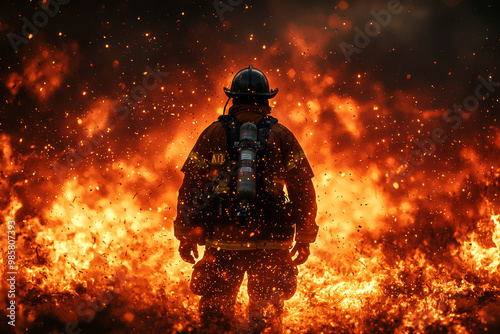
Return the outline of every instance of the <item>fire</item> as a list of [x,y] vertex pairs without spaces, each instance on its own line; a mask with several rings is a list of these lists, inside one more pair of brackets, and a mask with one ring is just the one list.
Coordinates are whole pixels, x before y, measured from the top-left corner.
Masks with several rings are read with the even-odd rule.
[[[286,42],[261,43],[258,34],[242,37],[259,49],[258,57],[248,56],[226,44],[221,53],[238,55],[235,61],[224,58],[220,66],[227,70],[222,74],[195,68],[180,68],[156,90],[148,91],[148,97],[123,121],[113,116],[113,101],[125,88],[121,83],[111,96],[94,93],[91,88],[75,87],[75,95],[84,106],[77,112],[64,102],[59,105],[62,121],[54,127],[58,136],[50,146],[30,136],[28,128],[22,135],[1,134],[1,166],[2,216],[17,221],[19,328],[55,330],[62,330],[66,323],[114,324],[140,332],[155,330],[188,331],[197,323],[197,298],[189,291],[190,266],[180,260],[172,230],[178,190],[182,177],[180,169],[200,132],[220,115],[225,101],[221,88],[228,85],[233,74],[250,62],[267,73],[271,86],[281,88],[273,104],[273,114],[295,133],[313,166],[319,211],[320,234],[308,262],[299,268],[299,291],[286,305],[285,325],[288,332],[342,333],[389,332],[401,333],[420,332],[476,333],[475,327],[494,331],[500,328],[499,286],[500,240],[498,185],[500,169],[494,151],[500,147],[500,130],[492,125],[486,139],[473,140],[465,128],[448,134],[455,137],[437,150],[411,175],[400,182],[389,184],[388,175],[408,167],[400,164],[396,156],[409,154],[413,140],[422,138],[441,122],[442,110],[428,106],[420,93],[400,90],[390,93],[369,73],[346,74],[346,64],[333,66],[322,60],[333,32],[290,24],[282,37]],[[40,53],[24,59],[24,75],[12,71],[5,84],[14,99],[25,89],[39,102],[47,102],[65,87],[73,53],[79,52],[76,46],[57,51],[47,45]],[[110,122],[114,126],[103,132],[103,141],[58,179],[54,176],[53,162]],[[350,23],[336,15],[318,16],[328,26],[338,28]],[[243,288],[239,297],[238,315],[242,318],[248,299]],[[339,9],[348,10],[348,2],[339,1]],[[288,48],[289,54],[280,56],[280,48]],[[5,279],[2,279],[1,294],[6,292]],[[1,249],[6,250],[6,239],[1,239]],[[0,308],[6,309],[5,299],[0,299]],[[0,258],[3,267],[6,256]]]
[[470,264],[470,267],[477,272],[485,272],[493,276],[498,273],[500,262],[500,252],[498,251],[500,247],[500,222],[499,224],[500,215],[490,217],[493,224],[484,224],[480,225],[478,231],[487,235],[492,234],[490,242],[491,243],[495,244],[490,247],[483,246],[481,242],[478,241],[481,237],[477,235],[476,231],[472,232],[469,240],[463,242],[461,250],[457,255],[460,255],[466,263]]
[[110,99],[103,98],[102,100],[96,102],[86,114],[85,116],[77,121],[79,125],[81,125],[85,132],[85,136],[92,136],[92,132],[93,133],[103,128],[107,121],[112,115],[113,103]]
[[64,45],[63,49],[56,49],[48,47],[41,47],[35,51],[36,55],[32,58],[28,59],[24,62],[24,66],[22,75],[16,72],[12,72],[8,77],[6,85],[13,96],[17,95],[21,86],[23,86],[32,94],[42,101],[51,97],[60,87],[71,67],[77,65],[74,61],[70,63],[70,57],[77,52],[77,48],[76,44]]

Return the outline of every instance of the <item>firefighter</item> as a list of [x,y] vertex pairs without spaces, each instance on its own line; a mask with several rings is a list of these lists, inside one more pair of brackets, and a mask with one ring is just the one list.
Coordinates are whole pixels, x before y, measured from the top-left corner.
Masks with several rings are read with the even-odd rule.
[[[224,88],[225,93],[233,102],[226,115],[222,116],[202,132],[181,170],[185,174],[179,193],[176,219],[174,223],[174,236],[180,240],[179,253],[184,262],[195,263],[190,285],[194,293],[201,296],[199,307],[201,326],[208,333],[219,333],[236,329],[235,303],[244,275],[248,274],[248,293],[249,297],[248,320],[249,332],[280,332],[284,301],[292,297],[297,287],[297,266],[304,263],[310,255],[310,244],[315,241],[318,230],[315,220],[317,210],[314,187],[312,182],[313,172],[299,143],[291,132],[270,115],[269,99],[274,98],[279,89],[270,90],[268,81],[264,73],[250,66],[235,74],[230,89]],[[203,258],[195,264],[199,245],[206,246]]]

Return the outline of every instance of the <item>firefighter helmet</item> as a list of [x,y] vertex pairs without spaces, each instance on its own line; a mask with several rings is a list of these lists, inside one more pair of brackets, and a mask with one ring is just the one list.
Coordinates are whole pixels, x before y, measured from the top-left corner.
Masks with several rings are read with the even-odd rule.
[[254,69],[251,64],[249,67],[239,71],[234,77],[231,85],[231,89],[224,87],[224,93],[230,98],[260,98],[269,99],[274,98],[278,91],[278,89],[270,90],[268,81],[265,75],[260,70]]

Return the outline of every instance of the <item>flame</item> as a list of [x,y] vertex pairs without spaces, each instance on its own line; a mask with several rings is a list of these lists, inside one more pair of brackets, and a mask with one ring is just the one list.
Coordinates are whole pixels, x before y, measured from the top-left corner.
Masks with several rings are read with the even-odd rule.
[[107,98],[103,98],[98,101],[96,101],[86,115],[76,121],[84,129],[84,133],[87,137],[92,136],[92,134],[104,128],[108,123],[109,118],[113,115],[114,102]]
[[76,66],[75,58],[71,58],[77,51],[77,44],[68,44],[59,49],[44,45],[35,50],[33,56],[25,59],[23,66],[23,73],[11,72],[8,77],[5,85],[14,97],[19,93],[19,89],[23,87],[41,101],[48,99],[60,88],[64,80],[71,68]]
[[[37,328],[48,316],[63,324],[71,320],[83,324],[92,312],[102,314],[104,320],[92,318],[96,323],[109,321],[147,333],[149,321],[165,331],[188,331],[197,324],[197,298],[189,291],[190,266],[180,260],[172,230],[178,189],[183,178],[180,169],[201,131],[220,115],[225,101],[222,91],[236,72],[250,63],[266,72],[272,87],[280,87],[280,92],[272,103],[274,115],[295,133],[314,169],[320,231],[309,261],[300,268],[298,293],[286,303],[285,325],[288,332],[369,332],[422,333],[431,332],[476,333],[476,327],[498,329],[500,316],[499,299],[500,229],[498,200],[498,157],[494,154],[500,146],[500,130],[493,125],[488,131],[488,142],[472,142],[468,131],[447,133],[454,138],[425,157],[426,161],[400,183],[388,184],[388,175],[408,168],[408,163],[402,165],[396,156],[409,156],[414,140],[422,140],[437,126],[441,126],[442,108],[420,107],[425,96],[417,92],[399,90],[388,94],[384,85],[368,73],[347,71],[344,63],[333,64],[323,59],[336,32],[290,24],[275,41],[262,43],[257,33],[244,39],[260,52],[252,57],[226,43],[220,53],[236,55],[230,59],[220,57],[224,72],[209,71],[201,77],[199,68],[178,68],[174,81],[161,83],[125,120],[114,119],[111,107],[125,85],[107,96],[93,93],[91,87],[76,86],[79,110],[69,102],[58,105],[61,117],[56,140],[47,145],[26,130],[19,134],[1,134],[0,185],[4,202],[0,207],[4,218],[17,221],[19,328]],[[13,71],[5,82],[12,96],[20,99],[24,88],[40,103],[63,92],[69,76],[75,69],[70,60],[79,52],[75,45],[58,50],[47,44],[40,52],[24,60],[23,76]],[[74,152],[86,139],[111,124],[103,133],[103,141],[58,179],[54,176],[53,163],[68,151]],[[337,15],[314,14],[326,27],[343,29],[352,24]],[[242,317],[248,301],[244,285],[238,298],[238,315]],[[139,82],[144,72],[140,69],[131,81]],[[350,8],[346,0],[337,4],[342,11]],[[7,293],[4,273],[0,293]],[[110,67],[117,70],[124,61],[119,60]],[[6,301],[0,298],[0,306],[5,311]],[[7,250],[3,237],[0,246]],[[361,88],[363,93],[350,93]],[[6,255],[0,261],[5,266]]]

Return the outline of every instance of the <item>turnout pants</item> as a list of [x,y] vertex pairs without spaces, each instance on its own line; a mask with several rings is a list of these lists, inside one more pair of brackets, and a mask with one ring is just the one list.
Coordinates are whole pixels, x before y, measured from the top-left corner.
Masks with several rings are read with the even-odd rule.
[[191,290],[196,294],[201,296],[199,307],[202,328],[214,333],[235,330],[234,308],[239,289],[246,272],[248,276],[248,284],[249,306],[248,313],[249,319],[249,333],[259,333],[264,331],[279,332],[281,328],[281,320],[283,311],[284,301],[292,297],[296,290],[298,270],[292,261],[288,249],[232,250],[217,249],[208,247],[202,259],[195,265],[191,280]]

